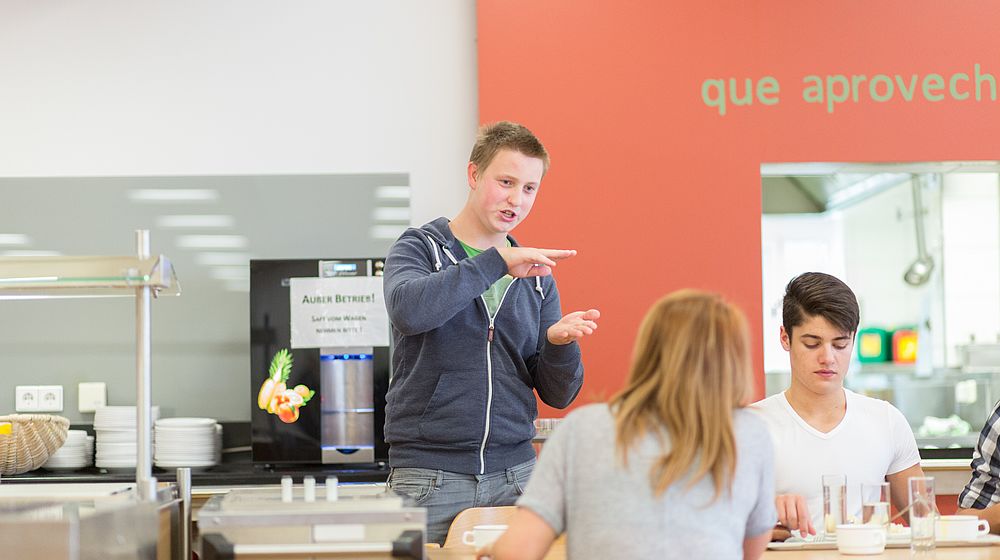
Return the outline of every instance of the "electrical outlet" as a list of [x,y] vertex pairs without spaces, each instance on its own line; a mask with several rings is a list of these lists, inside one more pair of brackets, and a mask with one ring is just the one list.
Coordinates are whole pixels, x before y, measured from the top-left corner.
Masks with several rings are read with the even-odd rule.
[[34,412],[38,410],[38,388],[35,386],[17,386],[15,389],[15,412]]
[[80,413],[91,413],[96,411],[96,409],[106,406],[107,399],[106,390],[106,384],[103,382],[82,382],[78,384],[78,409]]
[[52,386],[37,386],[37,395],[38,411],[57,412],[63,410],[63,387],[60,385]]

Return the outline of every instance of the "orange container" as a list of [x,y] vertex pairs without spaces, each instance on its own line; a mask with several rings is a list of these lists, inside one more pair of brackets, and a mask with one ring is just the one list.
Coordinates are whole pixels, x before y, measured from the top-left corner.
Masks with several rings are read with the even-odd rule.
[[895,363],[914,363],[916,359],[918,347],[918,339],[917,332],[912,329],[899,329],[894,332],[892,336],[892,361]]

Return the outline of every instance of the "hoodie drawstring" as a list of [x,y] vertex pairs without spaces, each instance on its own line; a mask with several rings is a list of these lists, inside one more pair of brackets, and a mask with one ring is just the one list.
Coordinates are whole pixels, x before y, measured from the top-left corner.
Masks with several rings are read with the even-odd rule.
[[[434,263],[435,271],[441,271],[442,265],[438,248],[438,244],[431,236],[424,234],[432,248],[434,256]],[[545,299],[545,294],[542,287],[541,278],[536,276],[535,279],[535,289],[543,300]],[[457,260],[447,247],[441,245],[441,249],[453,264],[458,264]]]
[[434,256],[434,263],[435,271],[441,271],[442,266],[438,249],[438,245],[428,234],[424,234],[432,248]]

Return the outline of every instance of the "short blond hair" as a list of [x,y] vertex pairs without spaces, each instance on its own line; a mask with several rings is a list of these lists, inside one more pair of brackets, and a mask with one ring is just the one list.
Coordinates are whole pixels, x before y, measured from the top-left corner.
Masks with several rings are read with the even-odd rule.
[[526,156],[540,159],[543,163],[543,174],[548,170],[550,162],[548,153],[545,148],[535,135],[527,128],[520,124],[508,121],[501,121],[496,123],[486,124],[479,128],[475,144],[470,155],[470,162],[475,164],[478,170],[485,170],[500,150],[506,149],[516,151]]
[[651,486],[655,495],[662,495],[672,483],[684,480],[691,486],[708,475],[714,484],[716,498],[724,490],[730,490],[736,466],[736,445],[732,418],[734,409],[744,406],[751,396],[752,386],[749,330],[744,313],[715,294],[691,290],[681,290],[664,297],[648,311],[638,333],[627,386],[610,401],[616,424],[616,449],[626,464],[629,450],[646,436],[657,437],[666,451],[654,464],[650,473]]

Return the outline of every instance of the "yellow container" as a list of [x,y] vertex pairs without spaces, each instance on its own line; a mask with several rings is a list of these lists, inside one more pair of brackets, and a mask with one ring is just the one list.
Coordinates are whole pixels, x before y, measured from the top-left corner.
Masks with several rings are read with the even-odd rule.
[[899,329],[894,332],[892,338],[892,358],[894,363],[914,363],[916,359],[918,347],[918,340],[917,331],[910,329]]

